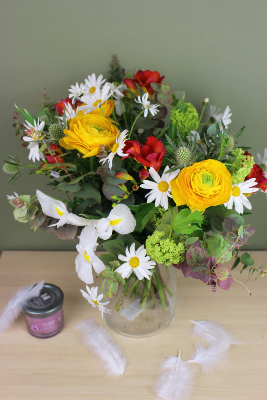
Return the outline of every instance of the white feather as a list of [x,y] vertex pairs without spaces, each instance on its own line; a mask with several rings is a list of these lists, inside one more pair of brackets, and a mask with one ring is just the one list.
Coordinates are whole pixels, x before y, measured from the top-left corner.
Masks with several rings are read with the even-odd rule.
[[157,385],[154,390],[159,398],[166,400],[177,400],[182,399],[186,396],[190,394],[194,375],[194,373],[190,365],[189,365],[181,359],[180,351],[178,357],[169,357],[160,365],[160,369],[162,372],[158,378],[159,381]]
[[42,288],[43,288],[44,282],[45,281],[41,281],[38,285],[32,285],[29,287],[19,289],[16,293],[11,299],[3,310],[0,319],[0,333],[1,333],[8,329],[19,315],[21,311],[23,306],[25,305],[28,300],[34,297],[38,297]]
[[200,321],[196,322],[192,320],[189,320],[195,324],[193,328],[193,334],[197,335],[203,338],[206,342],[210,344],[214,343],[215,340],[224,341],[229,344],[241,344],[241,342],[237,340],[233,334],[231,333],[225,328],[221,326],[217,323],[213,321]]
[[118,345],[114,343],[112,339],[105,329],[99,326],[94,322],[94,318],[90,318],[85,320],[78,324],[75,328],[80,331],[83,337],[83,341],[85,346],[90,348],[95,355],[99,358],[103,367],[106,371],[107,375],[119,375],[123,376],[125,370],[126,360],[122,355],[122,350]]
[[210,373],[217,369],[225,360],[227,355],[226,351],[228,350],[229,346],[228,342],[223,341],[219,341],[215,340],[211,345],[207,347],[200,344],[195,346],[195,353],[193,357],[187,363],[196,363],[200,364],[202,368],[204,373]]

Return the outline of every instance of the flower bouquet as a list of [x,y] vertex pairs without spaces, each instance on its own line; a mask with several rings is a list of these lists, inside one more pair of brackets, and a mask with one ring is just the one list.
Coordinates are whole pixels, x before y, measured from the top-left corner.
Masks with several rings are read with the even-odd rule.
[[[84,82],[70,87],[68,97],[57,102],[49,102],[45,90],[42,97],[41,108],[36,116],[16,106],[14,121],[15,131],[29,151],[29,158],[34,164],[22,165],[16,156],[8,155],[3,170],[11,176],[11,182],[19,177],[23,168],[31,168],[31,174],[45,175],[49,186],[56,190],[54,198],[36,190],[36,196],[20,195],[8,196],[16,221],[29,224],[34,233],[38,227],[61,238],[78,241],[75,267],[79,278],[87,285],[94,284],[92,269],[102,281],[101,289],[86,286],[87,292],[80,290],[89,303],[107,316],[112,305],[113,314],[123,314],[134,303],[128,320],[135,319],[142,311],[155,309],[158,303],[162,313],[166,312],[174,295],[175,279],[163,278],[167,268],[180,270],[184,276],[199,279],[215,292],[217,286],[227,291],[235,280],[224,263],[233,258],[232,270],[241,264],[241,271],[247,268],[250,275],[265,276],[263,265],[257,267],[248,253],[239,254],[239,250],[254,232],[254,228],[245,224],[244,217],[251,209],[250,196],[259,191],[266,191],[267,149],[257,165],[247,148],[237,144],[244,127],[236,133],[229,130],[232,114],[228,105],[222,114],[213,106],[209,107],[208,118],[206,113],[209,99],[203,100],[201,113],[186,100],[183,92],[175,92],[157,71],[139,70],[133,76],[125,74],[114,55],[112,62],[109,81],[92,73]],[[96,254],[98,244],[106,251],[102,255]],[[64,202],[56,198],[59,192],[64,192]],[[19,112],[25,120],[23,125],[18,122]],[[126,298],[130,304],[125,308]]]

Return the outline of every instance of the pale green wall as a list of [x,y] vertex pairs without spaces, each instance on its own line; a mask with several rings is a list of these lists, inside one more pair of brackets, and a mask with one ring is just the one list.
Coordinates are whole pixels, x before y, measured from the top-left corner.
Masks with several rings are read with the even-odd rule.
[[[97,0],[1,0],[1,74],[1,109],[0,131],[2,155],[9,152],[19,155],[23,161],[27,161],[28,151],[23,149],[19,140],[15,138],[12,126],[12,115],[15,102],[35,114],[44,86],[51,98],[59,100],[67,95],[70,85],[83,81],[85,77],[93,72],[106,74],[112,53],[117,54],[122,65],[130,73],[134,68],[158,70],[175,89],[186,91],[186,99],[198,105],[206,96],[222,110],[229,104],[233,112],[233,122],[231,126],[235,131],[246,123],[246,129],[242,141],[244,145],[253,145],[253,155],[267,147],[266,128],[266,75],[267,59],[266,48],[267,26],[266,22],[267,2],[262,0],[186,0]],[[21,194],[34,194],[36,187],[48,194],[53,192],[45,184],[45,178],[24,174],[22,178],[9,188],[3,183],[1,193],[1,249],[74,249],[74,243],[61,241],[54,236],[39,231],[35,234],[31,232],[28,226],[14,221],[11,207],[6,200],[6,196],[15,190]],[[252,197],[254,215],[247,218],[247,222],[255,226],[257,233],[250,239],[251,249],[267,249],[266,221],[267,200],[264,194],[260,193]],[[3,182],[7,182],[6,175],[2,174]]]

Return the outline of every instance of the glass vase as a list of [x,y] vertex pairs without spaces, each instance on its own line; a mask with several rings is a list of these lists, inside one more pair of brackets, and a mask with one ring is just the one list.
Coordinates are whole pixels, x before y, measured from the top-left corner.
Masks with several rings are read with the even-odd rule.
[[117,294],[111,300],[107,307],[113,312],[111,314],[105,313],[104,318],[108,326],[114,331],[125,336],[136,337],[145,337],[153,335],[160,332],[164,329],[171,323],[175,313],[177,302],[177,290],[175,269],[172,266],[168,267],[161,265],[157,265],[149,281],[146,279],[139,281],[133,278],[124,286],[120,284]]

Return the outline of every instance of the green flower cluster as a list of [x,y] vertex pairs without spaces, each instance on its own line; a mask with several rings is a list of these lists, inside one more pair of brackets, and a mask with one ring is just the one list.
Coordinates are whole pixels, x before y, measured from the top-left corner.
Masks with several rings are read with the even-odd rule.
[[178,129],[180,135],[184,136],[186,134],[190,133],[191,130],[197,130],[197,129],[199,125],[199,116],[197,111],[194,106],[190,103],[184,103],[184,106],[182,111],[179,109],[173,109],[171,112],[171,119],[172,123],[176,125]]
[[173,240],[169,239],[162,239],[165,233],[161,231],[155,231],[152,235],[147,238],[146,243],[146,250],[148,255],[155,261],[160,264],[168,266],[175,264],[179,264],[185,260],[186,248],[187,250],[185,243],[180,243],[176,244]]
[[244,181],[245,177],[249,174],[255,162],[254,161],[254,157],[250,156],[244,154],[244,150],[241,149],[241,148],[237,148],[232,151],[232,154],[235,158],[229,169],[230,172],[232,176],[232,183],[235,184],[239,183]]

